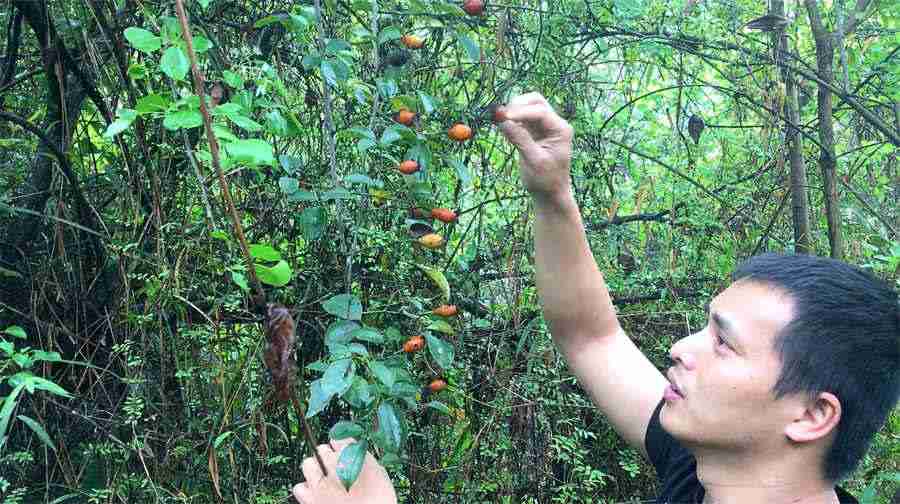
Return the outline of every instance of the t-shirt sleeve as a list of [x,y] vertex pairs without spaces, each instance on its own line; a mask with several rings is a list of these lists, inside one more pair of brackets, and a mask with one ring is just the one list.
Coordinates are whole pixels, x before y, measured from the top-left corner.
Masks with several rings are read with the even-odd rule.
[[654,411],[649,422],[645,436],[645,448],[651,463],[656,469],[658,474],[664,474],[668,465],[669,457],[674,440],[671,435],[664,431],[661,426],[659,418],[660,412],[665,400],[661,399]]

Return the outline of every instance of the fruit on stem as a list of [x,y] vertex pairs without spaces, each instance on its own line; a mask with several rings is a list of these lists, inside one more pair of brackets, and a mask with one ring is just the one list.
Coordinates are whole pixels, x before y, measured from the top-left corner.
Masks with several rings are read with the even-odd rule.
[[483,14],[485,6],[484,0],[465,0],[462,7],[467,14],[471,16],[479,16]]
[[446,223],[450,223],[456,221],[457,217],[456,213],[452,210],[447,208],[435,208],[431,210],[431,217]]
[[448,136],[452,139],[461,142],[468,140],[472,137],[472,129],[468,126],[464,124],[460,123],[455,123],[448,131]]
[[407,175],[415,173],[419,170],[419,165],[417,161],[413,160],[405,160],[398,165],[398,170],[402,173]]
[[400,40],[407,48],[412,49],[420,49],[424,44],[424,40],[423,38],[413,34],[407,34],[402,36]]
[[434,314],[443,317],[448,317],[456,315],[458,313],[458,309],[456,305],[445,305],[447,304],[436,307],[433,311]]
[[431,249],[435,249],[441,247],[445,243],[444,239],[441,235],[434,233],[430,233],[420,237],[418,240],[419,243],[427,248]]
[[428,387],[430,391],[436,393],[446,389],[447,385],[446,381],[442,379],[438,378],[431,381]]
[[394,120],[398,123],[402,124],[406,126],[410,126],[413,124],[416,114],[408,109],[402,109],[394,115]]
[[425,339],[420,335],[416,335],[411,337],[404,343],[403,347],[403,351],[407,353],[414,353],[424,348],[425,344]]

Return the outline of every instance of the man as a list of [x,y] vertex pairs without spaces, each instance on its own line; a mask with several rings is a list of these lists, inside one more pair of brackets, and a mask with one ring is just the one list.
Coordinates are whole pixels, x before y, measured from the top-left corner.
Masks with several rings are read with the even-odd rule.
[[[669,353],[673,364],[665,378],[621,330],[603,278],[589,250],[580,214],[570,189],[571,126],[556,114],[542,96],[532,93],[513,98],[507,108],[507,120],[500,125],[505,137],[518,148],[522,181],[534,200],[536,281],[545,317],[554,340],[581,385],[622,437],[655,465],[662,488],[659,503],[749,504],[830,504],[857,501],[835,484],[854,469],[900,396],[900,317],[897,294],[866,272],[837,261],[809,256],[764,255],[747,261],[734,272],[734,282],[710,302],[708,326],[674,344]],[[349,494],[341,490],[332,469],[325,479],[311,457],[302,464],[306,482],[294,487],[294,496],[303,504],[395,503],[397,498],[384,469],[369,454],[361,475]],[[324,445],[319,449],[331,470],[346,440],[334,450]]]

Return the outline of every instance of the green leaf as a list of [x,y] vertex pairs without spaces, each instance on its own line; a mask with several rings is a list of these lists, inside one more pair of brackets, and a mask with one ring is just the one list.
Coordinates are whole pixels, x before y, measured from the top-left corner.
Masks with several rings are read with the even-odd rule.
[[348,421],[340,421],[331,428],[329,432],[329,439],[338,440],[349,438],[358,438],[364,434],[364,429],[356,423]]
[[347,42],[341,39],[330,39],[325,48],[325,54],[330,55],[335,55],[342,51],[351,51],[352,49],[351,45]]
[[206,52],[215,45],[208,39],[204,37],[196,34],[193,38],[193,43],[194,49],[196,53],[201,54]]
[[447,160],[451,166],[455,168],[456,172],[461,184],[465,188],[469,186],[471,181],[471,177],[467,168],[465,164],[460,160],[456,157],[449,157]]
[[142,52],[151,53],[161,48],[162,42],[161,38],[144,29],[135,27],[131,27],[124,30],[124,35],[126,39],[131,45]]
[[466,35],[461,33],[457,35],[459,41],[466,51],[470,60],[474,62],[480,62],[480,50],[478,45],[470,38]]
[[402,36],[401,32],[399,28],[394,26],[389,26],[382,29],[379,35],[378,39],[378,43],[382,44],[389,41],[394,40],[400,39]]
[[36,421],[24,415],[18,415],[17,418],[26,424],[38,437],[45,445],[54,451],[56,451],[55,446],[44,428]]
[[362,308],[360,300],[355,296],[347,294],[340,294],[333,297],[323,303],[323,309],[330,314],[344,319],[355,320],[361,320]]
[[232,431],[227,431],[220,434],[215,438],[213,446],[217,449],[222,443],[224,441],[229,437],[235,433]]
[[375,135],[373,131],[368,128],[358,127],[354,127],[349,129],[350,133],[359,138],[367,138],[371,140],[375,140]]
[[452,346],[448,343],[432,335],[426,335],[426,339],[430,353],[432,357],[438,365],[444,369],[449,369],[452,364],[454,357],[454,351]]
[[254,28],[262,28],[272,24],[281,22],[286,16],[282,14],[278,14],[276,15],[271,15],[264,17],[260,19],[254,23]]
[[32,359],[36,362],[38,361],[53,362],[58,362],[62,361],[61,356],[58,352],[48,352],[41,350],[33,350],[31,354]]
[[433,320],[425,330],[431,330],[441,332],[445,334],[451,335],[455,334],[455,331],[451,325],[447,322],[443,320]]
[[11,356],[15,350],[15,345],[11,342],[3,340],[0,340],[0,348],[7,356]]
[[388,127],[384,130],[381,138],[380,143],[385,146],[403,138],[399,130],[399,127],[393,125]]
[[369,406],[375,399],[370,392],[371,386],[365,380],[358,376],[357,376],[349,389],[342,397],[351,405],[356,408],[364,408]]
[[118,117],[107,128],[103,135],[107,139],[114,137],[128,128],[137,117],[137,111],[131,109],[123,108],[118,111]]
[[230,87],[240,89],[244,88],[244,81],[242,77],[238,74],[234,72],[226,69],[223,73],[223,77],[226,84]]
[[373,375],[389,389],[393,388],[396,378],[392,369],[387,367],[382,361],[372,361],[368,362],[368,366]]
[[332,363],[326,370],[321,379],[321,386],[326,393],[333,394],[339,394],[349,388],[355,375],[351,370],[352,359],[340,359]]
[[160,63],[161,70],[172,79],[178,81],[183,81],[190,67],[190,62],[181,47],[171,46],[164,53]]
[[437,410],[448,415],[451,415],[451,411],[446,405],[441,402],[437,401],[432,401],[427,404],[428,408],[429,407]]
[[305,208],[301,213],[298,220],[303,234],[306,239],[310,241],[314,241],[320,239],[324,234],[325,226],[327,215],[325,209],[319,206]]
[[271,110],[266,115],[266,124],[268,131],[279,136],[291,136],[293,133],[288,122],[282,114],[277,110]]
[[249,252],[252,257],[266,261],[276,262],[281,260],[282,258],[279,252],[272,247],[264,244],[253,243],[249,245]]
[[292,275],[292,271],[289,265],[283,259],[270,268],[260,264],[255,264],[255,269],[260,282],[277,287],[283,286],[290,282]]
[[325,409],[330,401],[334,396],[334,393],[329,394],[322,386],[321,380],[315,380],[310,385],[310,397],[308,401],[308,408],[306,414],[306,418],[311,418]]
[[336,473],[345,488],[348,492],[357,479],[362,469],[365,460],[366,452],[368,445],[366,441],[358,441],[346,447],[341,451],[337,464]]
[[378,180],[374,180],[366,175],[362,174],[351,174],[345,177],[345,182],[350,184],[357,183],[380,188],[384,185],[382,181]]
[[357,151],[361,154],[363,153],[372,147],[376,145],[376,142],[373,140],[365,138],[367,139],[361,139],[357,144]]
[[302,58],[301,63],[304,69],[308,71],[320,65],[322,61],[321,56],[315,51],[306,55]]
[[402,428],[396,410],[393,405],[387,402],[383,402],[378,409],[379,430],[385,437],[389,444],[393,447],[395,451],[399,450],[402,444]]
[[415,265],[424,272],[432,280],[442,293],[444,302],[449,302],[450,298],[450,287],[445,275],[440,270],[425,265],[417,264]]
[[430,114],[435,108],[434,102],[432,97],[420,90],[419,89],[418,95],[422,103],[425,114]]
[[360,327],[357,322],[346,320],[339,320],[330,324],[326,331],[325,338],[326,346],[331,346],[337,344],[346,344],[353,340],[352,339],[351,333],[356,329]]
[[291,177],[279,177],[279,186],[285,194],[291,194],[295,192],[299,189],[299,183],[298,179]]
[[227,114],[228,119],[235,123],[239,127],[245,130],[250,132],[254,132],[262,130],[262,125],[251,119],[245,116],[238,114]]
[[12,413],[15,407],[18,403],[17,399],[21,391],[25,387],[25,383],[21,383],[15,386],[10,394],[4,400],[2,408],[0,408],[0,436],[5,436]]
[[379,344],[384,343],[384,336],[375,329],[367,327],[362,327],[355,330],[350,334],[353,339]]
[[34,389],[47,391],[53,394],[68,398],[72,397],[70,393],[54,382],[32,375],[27,378],[26,386],[31,385]]
[[162,96],[157,94],[152,94],[143,97],[136,103],[136,110],[138,114],[146,114],[156,112],[164,112],[169,106],[171,102]]
[[390,98],[394,96],[398,91],[396,82],[392,79],[376,79],[376,86],[379,92],[382,96],[386,98]]
[[25,330],[21,327],[17,325],[13,325],[6,328],[3,332],[13,337],[21,339],[28,339]]
[[201,126],[203,122],[202,116],[199,110],[183,110],[181,111],[170,111],[166,113],[163,124],[166,129],[173,130],[178,130],[184,128],[193,128]]
[[275,161],[272,146],[264,140],[256,139],[245,139],[225,144],[225,149],[230,157],[236,161],[251,166],[263,165],[270,166],[274,166]]
[[248,292],[250,290],[248,285],[248,281],[246,277],[243,273],[233,271],[231,274],[231,277],[234,283],[238,285],[243,291]]
[[323,59],[320,64],[320,68],[323,76],[327,83],[331,86],[336,86],[337,80],[337,76],[334,68],[331,62]]

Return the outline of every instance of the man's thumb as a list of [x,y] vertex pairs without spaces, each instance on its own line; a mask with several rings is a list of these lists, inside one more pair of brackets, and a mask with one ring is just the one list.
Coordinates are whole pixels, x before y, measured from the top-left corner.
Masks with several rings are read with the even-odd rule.
[[529,131],[517,122],[508,120],[500,124],[500,129],[509,142],[516,146],[521,151],[526,152],[535,148],[536,144]]

